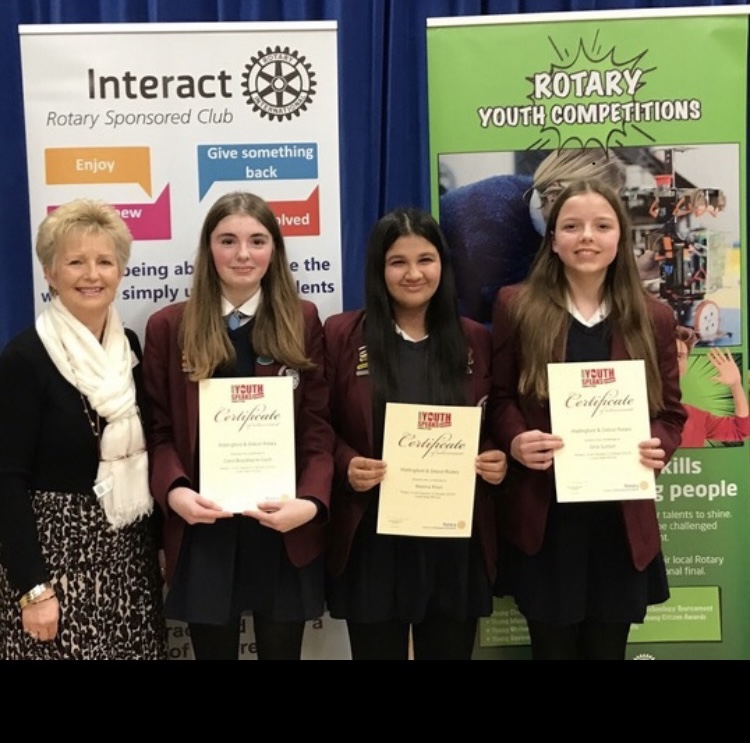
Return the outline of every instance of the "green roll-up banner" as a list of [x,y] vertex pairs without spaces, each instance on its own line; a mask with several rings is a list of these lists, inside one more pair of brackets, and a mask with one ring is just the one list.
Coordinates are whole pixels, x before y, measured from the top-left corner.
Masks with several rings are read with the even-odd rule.
[[[685,328],[681,385],[689,416],[681,447],[657,480],[657,501],[671,593],[668,603],[649,608],[645,623],[632,626],[628,659],[750,659],[750,522],[747,395],[746,252],[746,171],[748,6],[427,19],[430,155],[433,212],[440,217],[454,253],[462,312],[487,323],[497,288],[522,279],[539,244],[540,205],[560,174],[544,174],[545,157],[561,150],[606,151],[622,163],[626,181],[622,193],[630,209],[636,254],[645,286],[673,308],[679,325]],[[526,624],[510,599],[497,599],[493,617],[481,620],[475,658],[529,658]]]

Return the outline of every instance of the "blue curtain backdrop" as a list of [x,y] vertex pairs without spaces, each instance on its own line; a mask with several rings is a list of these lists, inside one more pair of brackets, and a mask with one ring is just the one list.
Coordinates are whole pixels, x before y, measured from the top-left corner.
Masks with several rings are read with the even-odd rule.
[[368,232],[377,217],[394,206],[408,204],[429,207],[425,27],[426,17],[440,17],[669,7],[743,5],[739,2],[614,0],[313,0],[4,0],[0,8],[0,94],[4,114],[0,117],[0,186],[3,199],[0,211],[0,348],[15,334],[33,321],[31,258],[33,235],[30,231],[18,24],[153,22],[205,22],[334,20],[338,22],[339,61],[343,278],[345,310],[362,304],[363,254]]

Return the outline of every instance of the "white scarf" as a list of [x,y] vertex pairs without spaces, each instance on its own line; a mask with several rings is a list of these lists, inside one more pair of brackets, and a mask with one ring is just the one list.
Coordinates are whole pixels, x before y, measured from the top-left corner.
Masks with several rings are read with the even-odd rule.
[[148,463],[142,424],[137,408],[135,386],[132,374],[132,351],[116,309],[110,306],[101,345],[87,327],[75,318],[56,296],[36,320],[36,329],[48,354],[63,377],[88,399],[89,404],[107,423],[100,437],[100,459],[95,490],[109,522],[116,530],[151,512],[153,503],[148,485]]

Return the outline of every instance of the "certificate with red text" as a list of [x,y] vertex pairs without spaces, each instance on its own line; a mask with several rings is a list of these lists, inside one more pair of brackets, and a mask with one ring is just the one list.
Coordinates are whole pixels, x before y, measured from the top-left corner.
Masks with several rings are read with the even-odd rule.
[[199,381],[199,455],[200,493],[227,511],[237,513],[256,509],[258,503],[266,501],[281,501],[296,497],[296,483],[293,393],[293,379],[288,376],[277,377],[221,378]]
[[548,363],[549,395],[552,433],[561,436],[565,445],[554,453],[554,473],[558,502],[568,502],[655,499],[656,495],[654,470],[640,463],[639,444],[651,437],[645,369],[643,360],[561,363]]
[[380,486],[377,532],[381,534],[430,537],[469,537],[471,533],[476,474],[475,460],[478,453],[482,407],[434,406],[417,404],[387,403],[386,408],[382,458],[387,466],[385,478]]

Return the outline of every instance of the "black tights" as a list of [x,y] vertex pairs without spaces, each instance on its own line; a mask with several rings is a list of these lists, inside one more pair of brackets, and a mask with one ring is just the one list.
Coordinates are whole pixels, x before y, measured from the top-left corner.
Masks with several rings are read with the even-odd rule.
[[[260,615],[256,611],[253,615],[255,638],[258,660],[300,660],[305,622],[283,622],[271,620]],[[190,623],[189,627],[195,660],[238,660],[240,619],[238,618],[225,625],[215,625]]]
[[473,650],[477,625],[477,618],[470,618],[462,621],[443,615],[430,615],[422,622],[414,625],[399,622],[361,623],[347,621],[347,625],[352,657],[353,660],[408,660],[409,631],[411,627],[415,660],[470,660]]
[[536,621],[527,621],[531,641],[532,659],[537,660],[624,660],[630,627],[630,623],[613,623],[585,620],[581,623],[563,626],[556,626]]

